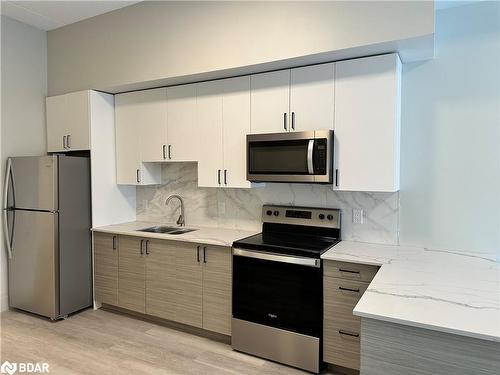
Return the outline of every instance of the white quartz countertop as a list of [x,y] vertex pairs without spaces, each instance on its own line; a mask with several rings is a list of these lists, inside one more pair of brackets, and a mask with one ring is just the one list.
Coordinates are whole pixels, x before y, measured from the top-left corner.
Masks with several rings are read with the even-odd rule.
[[210,245],[231,246],[234,241],[250,236],[259,232],[235,229],[214,227],[193,226],[189,225],[182,228],[197,229],[194,231],[177,235],[172,235],[160,233],[142,232],[138,230],[141,229],[151,227],[156,225],[177,226],[176,224],[162,224],[147,222],[136,221],[93,228],[91,229],[95,232],[110,233],[140,237],[198,243]]
[[475,255],[456,253],[449,251],[431,250],[422,248],[372,244],[346,241],[342,241],[322,255],[323,259],[382,266],[354,309],[354,314],[358,316],[450,333],[481,339],[500,342],[500,263],[494,259]]

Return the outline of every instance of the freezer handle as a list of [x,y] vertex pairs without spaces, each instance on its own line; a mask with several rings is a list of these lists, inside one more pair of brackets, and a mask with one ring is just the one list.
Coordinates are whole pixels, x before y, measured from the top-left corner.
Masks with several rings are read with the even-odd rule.
[[5,241],[9,259],[12,259],[12,251],[10,237],[10,232],[8,228],[8,218],[7,214],[8,210],[8,190],[12,167],[10,157],[7,160],[7,166],[4,185],[3,208],[2,206],[3,218],[3,228]]

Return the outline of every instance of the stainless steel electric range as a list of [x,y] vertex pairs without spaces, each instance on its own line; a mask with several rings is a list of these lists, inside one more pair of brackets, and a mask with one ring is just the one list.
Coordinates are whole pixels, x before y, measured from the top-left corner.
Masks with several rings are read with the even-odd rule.
[[322,266],[320,255],[340,241],[340,209],[330,209],[277,206],[265,205],[262,212],[262,233],[233,242],[232,348],[232,349],[252,354],[313,372],[319,372],[322,367],[323,297]]

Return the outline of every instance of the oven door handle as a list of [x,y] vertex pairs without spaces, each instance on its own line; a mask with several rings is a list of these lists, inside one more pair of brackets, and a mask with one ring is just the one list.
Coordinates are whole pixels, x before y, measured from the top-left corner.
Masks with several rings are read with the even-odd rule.
[[309,140],[307,151],[307,159],[308,173],[311,175],[315,174],[314,173],[313,155],[314,147],[314,139],[310,139],[312,140]]
[[290,256],[278,254],[271,253],[267,253],[255,251],[251,251],[239,248],[233,248],[233,255],[238,256],[253,258],[271,261],[307,266],[319,268],[321,265],[321,261],[320,259],[301,257]]

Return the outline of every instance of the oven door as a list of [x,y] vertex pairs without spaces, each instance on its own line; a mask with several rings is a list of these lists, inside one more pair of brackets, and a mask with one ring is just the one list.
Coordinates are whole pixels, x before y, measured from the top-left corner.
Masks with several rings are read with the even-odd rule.
[[247,177],[248,181],[263,182],[331,182],[332,135],[332,131],[310,131],[308,132],[261,134],[247,135]]
[[320,260],[312,258],[302,258],[265,253],[235,248],[233,252],[233,318],[261,324],[302,334],[321,338],[322,328],[322,269]]

